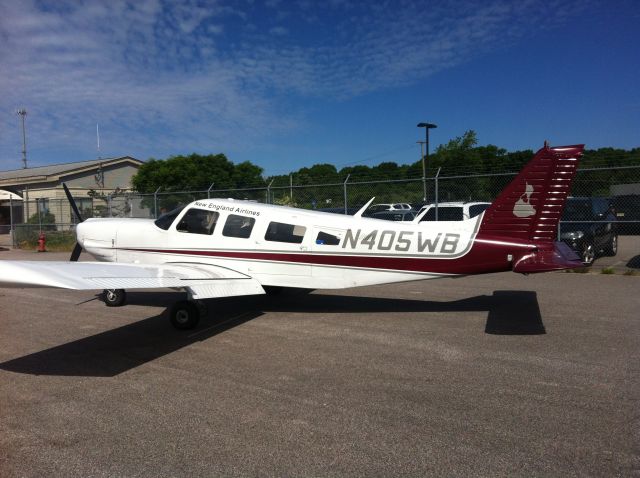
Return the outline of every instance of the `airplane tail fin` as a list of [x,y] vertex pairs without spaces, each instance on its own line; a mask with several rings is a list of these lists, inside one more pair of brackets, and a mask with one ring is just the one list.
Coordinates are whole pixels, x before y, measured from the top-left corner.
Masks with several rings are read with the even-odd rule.
[[571,185],[584,149],[584,145],[576,145],[550,148],[545,141],[545,146],[537,152],[516,177],[502,192],[484,213],[479,233],[488,236],[506,237],[531,241],[537,243],[553,243],[557,235],[557,229]]

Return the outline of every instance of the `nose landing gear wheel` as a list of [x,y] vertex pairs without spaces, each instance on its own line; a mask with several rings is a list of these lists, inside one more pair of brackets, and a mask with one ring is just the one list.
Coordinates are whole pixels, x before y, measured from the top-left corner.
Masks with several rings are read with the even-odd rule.
[[186,330],[195,328],[199,322],[200,316],[200,311],[197,305],[190,301],[184,300],[176,303],[172,306],[170,313],[170,321],[175,328],[181,330]]
[[111,307],[118,307],[124,305],[126,298],[126,293],[124,289],[105,289],[103,291],[102,298],[106,306]]

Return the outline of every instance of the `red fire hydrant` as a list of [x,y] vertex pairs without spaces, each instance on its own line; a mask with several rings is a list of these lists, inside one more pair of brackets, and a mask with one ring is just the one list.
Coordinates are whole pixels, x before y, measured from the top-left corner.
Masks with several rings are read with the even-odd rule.
[[38,245],[37,252],[46,252],[45,245],[46,247],[46,238],[44,233],[42,232],[41,232],[38,239]]

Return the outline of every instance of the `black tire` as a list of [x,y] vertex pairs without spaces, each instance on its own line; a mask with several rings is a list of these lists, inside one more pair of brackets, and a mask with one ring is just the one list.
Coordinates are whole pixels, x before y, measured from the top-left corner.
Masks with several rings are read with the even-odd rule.
[[592,265],[595,259],[595,248],[592,243],[585,242],[581,249],[580,254],[583,264],[588,265],[588,266]]
[[618,235],[614,234],[611,239],[604,252],[608,256],[614,256],[617,254],[618,248]]
[[106,306],[111,307],[119,307],[124,305],[126,301],[126,291],[123,289],[105,289],[103,291],[102,298]]
[[188,330],[196,327],[200,318],[200,311],[198,307],[194,302],[185,300],[175,303],[172,307],[170,313],[170,319],[171,323],[176,329],[183,330]]

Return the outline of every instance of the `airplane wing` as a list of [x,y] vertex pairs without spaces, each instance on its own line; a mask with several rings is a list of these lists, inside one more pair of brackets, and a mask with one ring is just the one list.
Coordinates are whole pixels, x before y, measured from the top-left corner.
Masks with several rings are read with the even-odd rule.
[[0,287],[24,288],[29,287],[48,287],[80,290],[109,289],[188,288],[195,299],[261,294],[265,293],[260,283],[251,277],[230,269],[201,263],[130,264],[94,262],[11,261],[0,261]]

